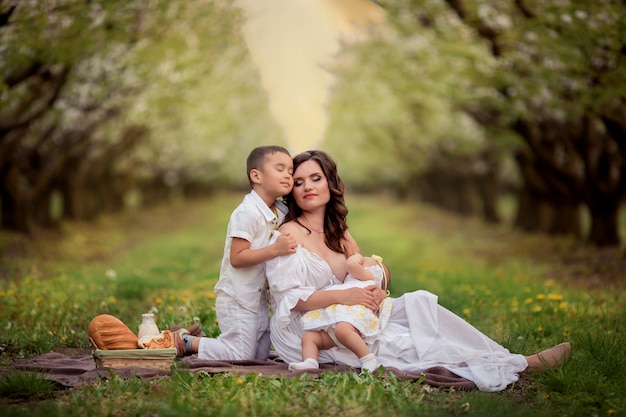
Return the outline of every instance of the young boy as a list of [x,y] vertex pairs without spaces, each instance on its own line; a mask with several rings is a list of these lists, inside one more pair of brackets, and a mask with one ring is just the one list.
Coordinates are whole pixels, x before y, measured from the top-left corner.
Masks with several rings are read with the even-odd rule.
[[287,207],[278,198],[288,194],[293,186],[293,165],[291,156],[285,148],[278,146],[263,146],[254,149],[247,158],[247,172],[251,190],[231,215],[228,226],[219,280],[215,287],[216,296],[216,312],[221,334],[216,338],[194,337],[184,329],[179,330],[182,342],[176,343],[180,355],[198,353],[199,359],[216,360],[234,360],[255,359],[264,360],[269,357],[270,344],[269,331],[269,307],[264,262],[276,256],[295,253],[297,244],[296,239],[287,234],[279,236],[273,244],[268,245],[271,237],[287,213]]

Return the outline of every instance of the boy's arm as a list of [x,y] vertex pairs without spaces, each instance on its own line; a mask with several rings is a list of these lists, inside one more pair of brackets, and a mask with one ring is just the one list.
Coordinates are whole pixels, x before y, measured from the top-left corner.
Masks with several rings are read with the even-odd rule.
[[252,266],[260,264],[274,257],[294,253],[296,253],[297,241],[287,233],[279,236],[273,244],[257,249],[250,249],[250,242],[241,238],[233,238],[230,251],[230,263],[235,268],[239,268]]

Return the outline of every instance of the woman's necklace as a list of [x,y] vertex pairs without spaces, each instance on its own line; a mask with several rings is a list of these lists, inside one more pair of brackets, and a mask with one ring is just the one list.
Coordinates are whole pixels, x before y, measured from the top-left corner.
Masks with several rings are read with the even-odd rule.
[[308,229],[317,233],[323,234],[324,232],[324,230],[316,230],[315,228],[311,227],[311,223],[307,220],[309,219],[305,219],[305,217],[301,216],[300,219],[301,223],[303,223],[302,220],[306,220],[303,225],[304,226]]

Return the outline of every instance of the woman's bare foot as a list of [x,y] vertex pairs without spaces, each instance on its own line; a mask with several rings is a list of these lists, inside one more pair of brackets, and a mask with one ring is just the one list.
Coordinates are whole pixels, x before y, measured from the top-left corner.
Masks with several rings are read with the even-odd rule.
[[569,342],[565,342],[533,355],[526,357],[528,364],[528,366],[525,371],[528,372],[538,372],[538,373],[553,369],[561,365],[569,359],[571,351],[571,345]]

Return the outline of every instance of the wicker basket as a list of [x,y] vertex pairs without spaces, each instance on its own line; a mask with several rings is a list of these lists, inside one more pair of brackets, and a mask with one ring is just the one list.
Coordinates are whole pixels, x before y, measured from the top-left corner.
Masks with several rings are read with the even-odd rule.
[[101,350],[97,349],[92,352],[97,368],[112,368],[117,369],[131,367],[136,367],[152,369],[169,370],[176,357],[177,348],[169,348],[165,349],[144,349],[122,350]]

